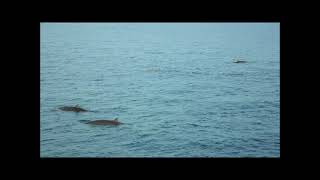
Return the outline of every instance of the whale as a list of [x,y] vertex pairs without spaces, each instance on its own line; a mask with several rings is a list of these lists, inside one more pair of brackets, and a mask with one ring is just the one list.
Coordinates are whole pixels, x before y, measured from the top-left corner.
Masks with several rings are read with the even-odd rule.
[[77,106],[67,106],[59,107],[60,110],[65,111],[80,112],[85,112],[89,111],[80,107],[78,106],[80,105],[75,105]]
[[113,119],[115,120],[94,120],[87,122],[86,123],[86,124],[99,125],[112,125],[116,126],[124,123],[119,122],[118,119],[118,118]]
[[242,60],[238,60],[234,61],[234,63],[246,63],[246,61]]

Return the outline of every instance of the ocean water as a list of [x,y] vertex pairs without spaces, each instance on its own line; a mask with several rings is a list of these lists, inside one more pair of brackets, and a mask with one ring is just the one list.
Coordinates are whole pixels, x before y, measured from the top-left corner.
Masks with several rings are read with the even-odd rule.
[[[280,23],[41,23],[40,41],[40,157],[280,157]],[[105,119],[113,119],[117,117],[125,124],[118,126],[94,126],[83,123],[88,120]],[[72,106],[77,104],[91,111],[78,113],[59,111],[58,106]],[[245,59],[248,63],[232,63],[235,58]]]

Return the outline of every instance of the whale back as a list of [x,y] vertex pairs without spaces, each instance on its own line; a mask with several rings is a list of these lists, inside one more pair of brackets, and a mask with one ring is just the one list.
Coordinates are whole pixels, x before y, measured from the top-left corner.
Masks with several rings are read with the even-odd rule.
[[238,60],[234,61],[234,63],[246,63],[246,61],[242,60]]
[[99,125],[118,125],[122,124],[122,123],[116,120],[96,120],[92,121],[86,123],[88,124]]
[[76,107],[70,106],[66,106],[58,108],[63,111],[68,111],[79,112],[83,112],[88,111],[84,109],[79,107],[80,106],[74,106]]

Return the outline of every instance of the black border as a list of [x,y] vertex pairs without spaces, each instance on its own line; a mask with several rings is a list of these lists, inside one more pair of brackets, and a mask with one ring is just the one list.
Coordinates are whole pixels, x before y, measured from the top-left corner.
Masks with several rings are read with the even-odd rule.
[[[245,14],[236,18],[233,16],[217,16],[212,18],[211,16],[200,17],[190,16],[181,16],[170,18],[168,16],[160,17],[146,17],[140,14],[131,18],[126,18],[111,16],[107,18],[99,16],[79,16],[81,17],[67,16],[63,12],[61,16],[56,16],[44,15],[31,23],[31,31],[28,42],[32,42],[34,45],[28,47],[30,52],[32,53],[32,59],[38,59],[38,61],[34,61],[34,64],[28,63],[29,70],[33,68],[30,79],[35,79],[32,83],[32,87],[35,87],[34,91],[30,92],[35,96],[28,98],[32,101],[36,100],[34,108],[32,112],[36,112],[33,119],[39,118],[33,125],[28,124],[29,130],[31,129],[34,133],[30,139],[34,140],[34,148],[31,152],[31,158],[44,163],[45,162],[49,163],[63,160],[64,161],[69,160],[74,166],[78,161],[97,162],[104,162],[106,160],[114,165],[115,164],[119,165],[125,163],[132,165],[135,165],[136,161],[140,161],[154,164],[163,163],[174,168],[173,165],[177,162],[183,164],[186,162],[193,164],[204,163],[202,162],[210,163],[214,162],[220,164],[236,163],[238,165],[248,162],[258,163],[260,160],[263,163],[273,163],[278,162],[279,164],[280,159],[287,159],[289,156],[287,152],[287,132],[286,128],[284,128],[286,123],[284,117],[283,108],[280,108],[281,109],[280,116],[280,128],[281,126],[280,134],[282,141],[280,144],[280,158],[40,158],[40,119],[39,113],[40,105],[40,44],[40,23],[43,22],[120,22],[146,22],[144,23],[153,22],[231,22],[280,22],[280,65],[281,69],[280,74],[280,79],[284,79],[284,60],[286,57],[286,52],[283,44],[284,44],[286,36],[284,36],[287,25],[287,21],[283,16],[271,15],[267,17],[260,14],[252,18],[252,16]],[[280,80],[280,96],[281,100],[280,101],[281,107],[283,107],[284,92],[282,93],[285,85],[283,80]],[[212,165],[216,167],[220,165]],[[29,81],[28,86],[31,86]],[[279,168],[276,166],[272,168]]]

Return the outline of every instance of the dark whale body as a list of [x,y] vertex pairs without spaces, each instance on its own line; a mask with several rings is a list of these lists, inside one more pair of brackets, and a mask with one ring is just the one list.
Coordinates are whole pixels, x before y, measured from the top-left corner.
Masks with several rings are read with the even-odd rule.
[[67,111],[78,112],[84,112],[88,111],[82,108],[77,105],[75,106],[68,106],[60,107],[59,109],[63,111]]
[[114,125],[116,126],[124,123],[119,122],[117,119],[117,118],[114,120],[95,120],[87,122],[86,124],[99,125]]
[[241,60],[238,60],[234,61],[234,63],[246,63],[246,61]]

